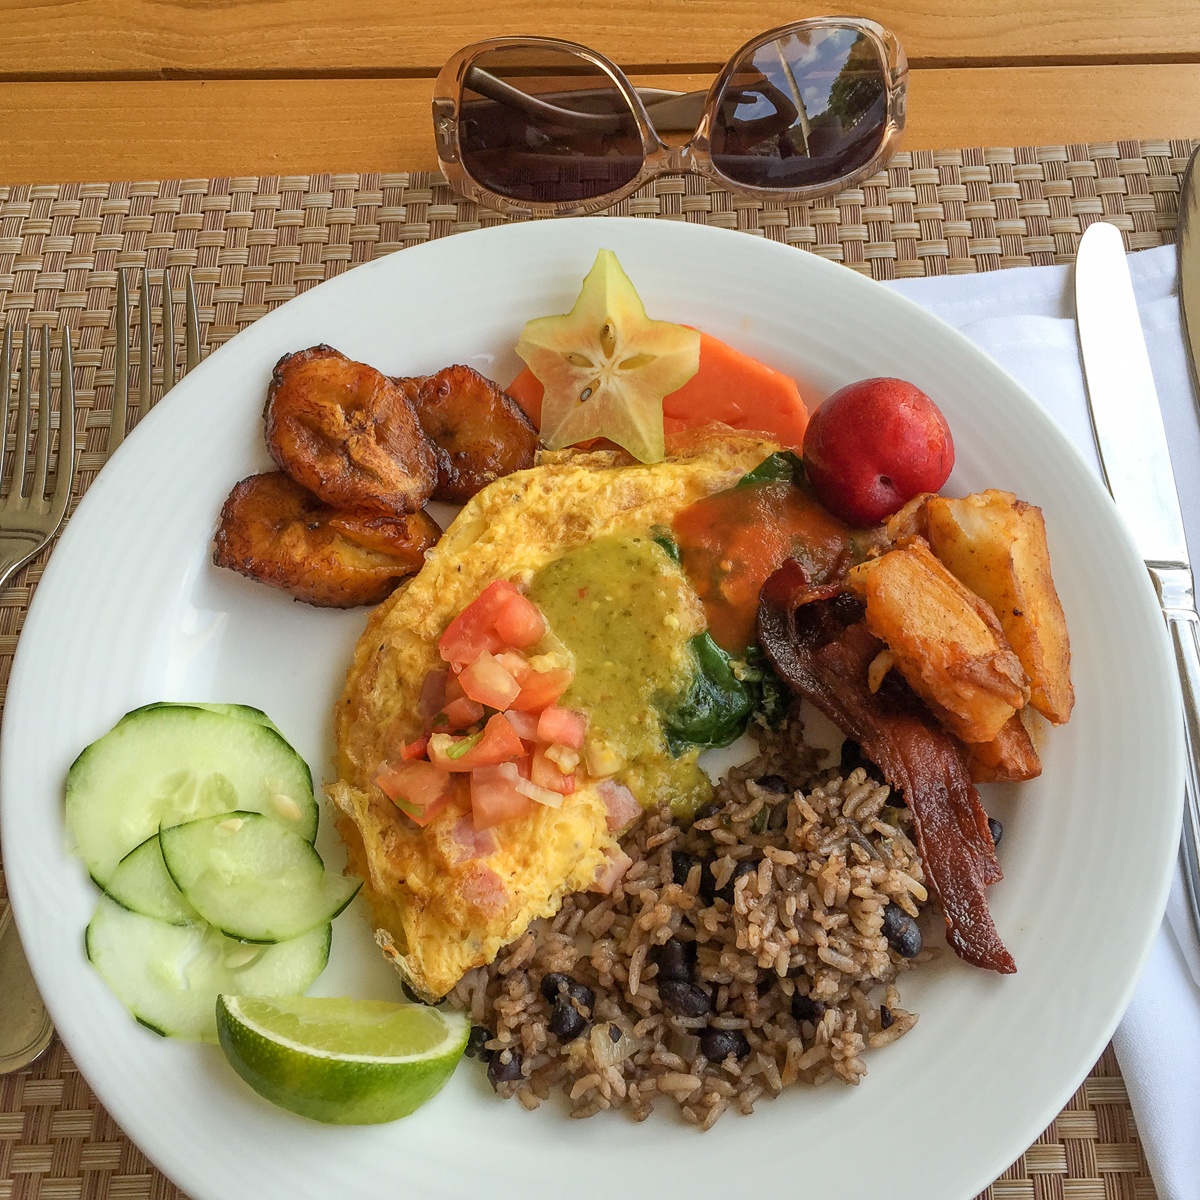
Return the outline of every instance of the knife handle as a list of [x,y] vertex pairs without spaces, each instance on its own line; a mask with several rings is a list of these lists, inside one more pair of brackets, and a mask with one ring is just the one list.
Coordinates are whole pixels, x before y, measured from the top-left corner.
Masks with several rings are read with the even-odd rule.
[[1185,798],[1181,844],[1181,857],[1187,895],[1196,930],[1200,934],[1200,637],[1200,619],[1194,611],[1163,608],[1171,636],[1181,680],[1187,753],[1185,780]]

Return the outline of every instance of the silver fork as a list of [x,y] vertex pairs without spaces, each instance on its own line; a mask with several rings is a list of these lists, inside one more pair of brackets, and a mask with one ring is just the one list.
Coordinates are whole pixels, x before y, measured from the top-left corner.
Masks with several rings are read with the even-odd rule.
[[[128,420],[130,383],[129,346],[130,293],[125,270],[118,270],[115,320],[117,333],[114,366],[114,393],[108,447],[110,455],[125,438]],[[152,393],[154,340],[149,299],[150,272],[143,266],[140,272],[140,305],[137,344],[139,370],[137,416],[142,419],[155,403]],[[173,298],[169,268],[162,271],[162,323],[163,333],[162,396],[176,383],[177,332],[173,318]],[[199,317],[194,283],[190,269],[184,268],[183,290],[185,301],[185,373],[189,372],[200,362]]]
[[[9,440],[7,416],[13,351],[11,327],[5,329],[0,349],[0,481],[11,463],[9,492],[0,501],[0,588],[53,539],[65,516],[75,471],[75,405],[70,331],[64,325],[59,381],[59,443],[52,490],[47,496],[52,432],[51,405],[50,332],[43,328],[40,350],[40,373],[36,417],[31,402],[31,335],[27,328],[19,372],[15,436]],[[29,1064],[48,1046],[54,1032],[28,968],[7,904],[0,913],[0,994],[6,998],[0,1022],[0,1073],[18,1070]],[[35,448],[30,454],[30,425],[36,425]]]
[[[31,338],[27,330],[20,362],[15,437],[10,443],[6,419],[0,432],[0,480],[11,460],[11,480],[7,495],[0,502],[0,588],[52,540],[63,520],[70,497],[75,465],[75,404],[70,330],[64,326],[62,333],[62,355],[59,376],[59,449],[52,491],[46,495],[49,471],[51,428],[50,332],[43,329],[40,350],[40,370],[35,447],[31,457],[29,431],[35,419],[31,404]],[[6,327],[0,352],[0,378],[3,382],[1,413],[6,413],[12,358],[12,330]],[[25,477],[33,473],[28,486]]]

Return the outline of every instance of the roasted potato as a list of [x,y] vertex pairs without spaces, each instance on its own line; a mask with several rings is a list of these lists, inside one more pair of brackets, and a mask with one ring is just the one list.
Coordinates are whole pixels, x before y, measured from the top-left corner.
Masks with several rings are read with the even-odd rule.
[[435,456],[403,388],[370,366],[354,362],[329,346],[320,345],[280,358],[270,383],[265,413],[267,446],[274,461],[298,483],[334,507],[397,515],[419,511],[431,494],[438,477]]
[[847,577],[848,589],[866,602],[866,625],[893,653],[896,667],[948,730],[965,742],[989,742],[997,736],[1010,717],[1029,700],[1028,679],[991,609],[942,565],[922,538],[913,537],[887,553],[852,568]]
[[973,783],[1028,781],[1040,775],[1042,769],[1039,756],[1023,719],[1023,714],[1030,710],[1026,709],[1010,718],[993,741],[967,744],[967,763]]
[[425,550],[436,543],[442,531],[425,512],[395,516],[334,510],[280,471],[251,476],[235,485],[223,507],[214,545],[213,563],[286,591],[297,598],[318,606],[346,608],[380,603],[402,580],[423,566]]
[[1052,578],[1045,528],[1041,510],[1004,491],[989,490],[958,499],[931,497],[925,510],[929,541],[934,552],[956,578],[981,597],[995,610],[1006,636],[1031,681],[1030,704],[1055,724],[1067,722],[1075,700],[1070,673],[1070,649],[1065,617]]
[[521,407],[497,385],[467,366],[458,365],[446,368],[423,380],[414,404],[423,431],[434,445],[437,464],[437,482],[432,499],[461,505],[494,479],[533,466],[539,435]]

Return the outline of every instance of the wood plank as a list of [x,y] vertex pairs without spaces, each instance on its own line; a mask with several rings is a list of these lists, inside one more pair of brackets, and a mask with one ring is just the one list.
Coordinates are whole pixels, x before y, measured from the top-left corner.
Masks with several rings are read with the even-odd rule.
[[[435,167],[427,80],[259,80],[247,81],[0,83],[0,183],[202,177],[229,174],[422,169]],[[917,148],[1056,143],[1200,135],[1200,65],[1098,67],[941,69],[912,73],[906,146]],[[637,77],[637,82],[692,88],[706,86],[706,75]]]
[[[153,77],[182,73],[209,77],[315,73],[430,73],[461,45],[503,34],[540,34],[582,41],[630,67],[706,65],[722,63],[745,39],[777,24],[828,11],[826,0],[758,0],[752,5],[719,0],[617,0],[582,7],[573,0],[511,0],[486,6],[471,0],[241,0],[3,0],[4,35],[0,40],[0,79]],[[1191,0],[1021,0],[870,0],[851,6],[893,28],[917,65],[1075,61],[1200,61],[1200,5]]]

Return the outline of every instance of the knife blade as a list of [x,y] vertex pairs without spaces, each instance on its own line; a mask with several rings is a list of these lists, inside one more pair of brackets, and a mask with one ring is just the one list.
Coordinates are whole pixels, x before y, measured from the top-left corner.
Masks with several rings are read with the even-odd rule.
[[1181,855],[1188,899],[1196,929],[1200,932],[1200,626],[1184,528],[1162,416],[1120,232],[1114,226],[1098,221],[1085,230],[1078,250],[1075,279],[1076,315],[1091,417],[1106,483],[1152,578],[1171,637],[1180,678],[1188,756]]
[[1179,290],[1182,315],[1196,395],[1200,396],[1200,299],[1200,190],[1200,182],[1196,178],[1196,166],[1199,146],[1189,160],[1184,174],[1180,192],[1176,240],[1179,247]]

